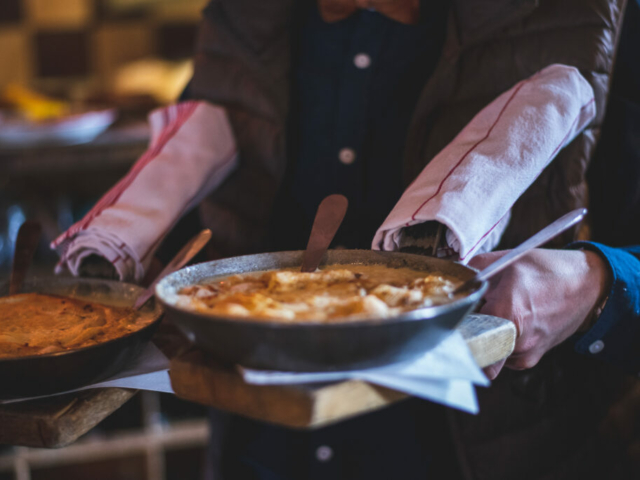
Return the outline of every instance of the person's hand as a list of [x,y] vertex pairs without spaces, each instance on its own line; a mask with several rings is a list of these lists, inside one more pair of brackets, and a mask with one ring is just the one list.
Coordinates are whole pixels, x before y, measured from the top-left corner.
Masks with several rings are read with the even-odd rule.
[[[548,350],[564,341],[591,320],[592,313],[601,303],[609,282],[609,270],[604,261],[594,252],[578,250],[556,250],[536,249],[497,274],[489,281],[490,285],[480,312],[510,320],[516,325],[517,337],[514,351],[508,358],[486,368],[484,373],[493,380],[503,367],[519,370],[533,367]],[[470,262],[471,266],[481,270],[507,253],[500,251],[476,256]]]

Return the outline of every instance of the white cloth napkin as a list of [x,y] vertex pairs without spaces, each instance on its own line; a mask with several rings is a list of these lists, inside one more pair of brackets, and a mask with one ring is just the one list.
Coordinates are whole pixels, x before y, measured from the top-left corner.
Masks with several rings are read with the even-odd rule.
[[237,150],[233,134],[224,109],[201,101],[189,101],[153,111],[149,117],[152,135],[149,148],[130,170],[93,208],[86,216],[53,242],[51,247],[60,251],[61,259],[55,271],[60,272],[66,268],[76,276],[82,260],[93,253],[110,260],[118,272],[121,280],[140,282],[155,250],[161,240],[183,214],[194,206],[223,181],[237,165]]
[[239,367],[244,379],[248,383],[264,385],[302,384],[330,382],[352,379],[362,380],[472,413],[478,413],[478,406],[473,385],[488,386],[489,382],[476,363],[464,340],[459,332],[454,332],[434,348],[415,360],[376,368],[356,371],[299,373],[295,372],[278,372],[255,370]]
[[0,400],[0,405],[56,396],[68,393],[91,389],[113,387],[125,388],[154,391],[169,393],[174,393],[170,381],[168,373],[169,367],[169,360],[153,343],[149,343],[143,352],[127,367],[108,379],[98,383],[51,395],[5,400]]
[[372,249],[398,250],[401,228],[433,220],[448,226],[447,241],[452,249],[457,252],[462,262],[467,262],[473,255],[494,249],[508,223],[511,207],[563,147],[573,140],[595,116],[594,94],[590,85],[575,68],[563,65],[551,65],[501,95],[476,115],[466,127],[424,169],[406,191],[375,235]]

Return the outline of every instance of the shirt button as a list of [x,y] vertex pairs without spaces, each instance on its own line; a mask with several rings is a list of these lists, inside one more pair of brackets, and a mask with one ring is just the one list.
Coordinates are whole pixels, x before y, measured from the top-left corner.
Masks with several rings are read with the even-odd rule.
[[600,352],[604,349],[604,343],[602,340],[598,340],[594,342],[589,346],[589,352],[592,354],[596,354]]
[[371,57],[368,55],[364,53],[360,53],[356,55],[355,54],[354,60],[353,60],[356,67],[360,69],[364,69],[368,68],[371,64]]
[[346,165],[352,164],[355,160],[356,156],[356,154],[354,150],[349,148],[344,148],[339,151],[339,155],[338,155],[340,162],[341,162]]
[[332,458],[333,454],[333,450],[328,446],[324,445],[319,447],[316,450],[316,457],[318,461],[325,462],[329,461]]

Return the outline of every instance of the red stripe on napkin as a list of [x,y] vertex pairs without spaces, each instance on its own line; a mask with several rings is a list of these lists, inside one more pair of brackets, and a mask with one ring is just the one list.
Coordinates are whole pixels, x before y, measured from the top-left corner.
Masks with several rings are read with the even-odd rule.
[[80,231],[86,229],[94,218],[100,215],[104,210],[114,204],[137,177],[139,173],[159,155],[165,146],[191,116],[200,102],[193,101],[189,101],[175,105],[175,109],[171,109],[172,117],[159,137],[157,142],[149,148],[133,166],[127,175],[122,179],[106,194],[102,198],[83,218],[66,231],[64,235],[55,240],[51,245],[55,248],[61,243],[69,239]]
[[451,169],[443,179],[439,185],[436,192],[421,204],[411,217],[412,222],[416,220],[416,216],[422,208],[439,194],[445,182],[469,155],[475,149],[488,138],[502,116],[508,106],[512,101],[520,90],[529,80],[525,80],[519,84],[505,104],[494,122],[487,132],[486,135],[470,148]]
[[[565,143],[571,134],[574,129],[584,110],[595,102],[595,98],[592,98],[591,100],[581,107],[580,111],[573,122],[569,130],[563,139],[554,150],[550,156],[550,161],[545,165],[548,165],[553,158],[562,147]],[[465,257],[460,258],[460,261],[464,261],[478,246],[495,228],[502,220],[504,216],[487,231],[469,251]],[[544,169],[543,167],[535,178],[537,178]]]

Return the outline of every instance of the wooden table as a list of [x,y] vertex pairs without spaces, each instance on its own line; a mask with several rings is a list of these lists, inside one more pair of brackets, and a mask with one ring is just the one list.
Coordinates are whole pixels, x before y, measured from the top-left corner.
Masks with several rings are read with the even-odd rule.
[[[176,395],[184,399],[265,421],[300,428],[317,427],[380,408],[405,398],[405,394],[357,380],[309,386],[258,386],[246,384],[235,370],[224,368],[199,349],[190,349],[181,354],[174,344],[163,349],[172,359],[170,375]],[[120,407],[134,395],[136,391],[108,388],[18,404],[0,406],[0,443],[36,447],[59,447],[70,444]],[[482,368],[507,356],[513,351],[516,332],[511,322],[493,317],[471,315],[458,327],[478,363]]]

